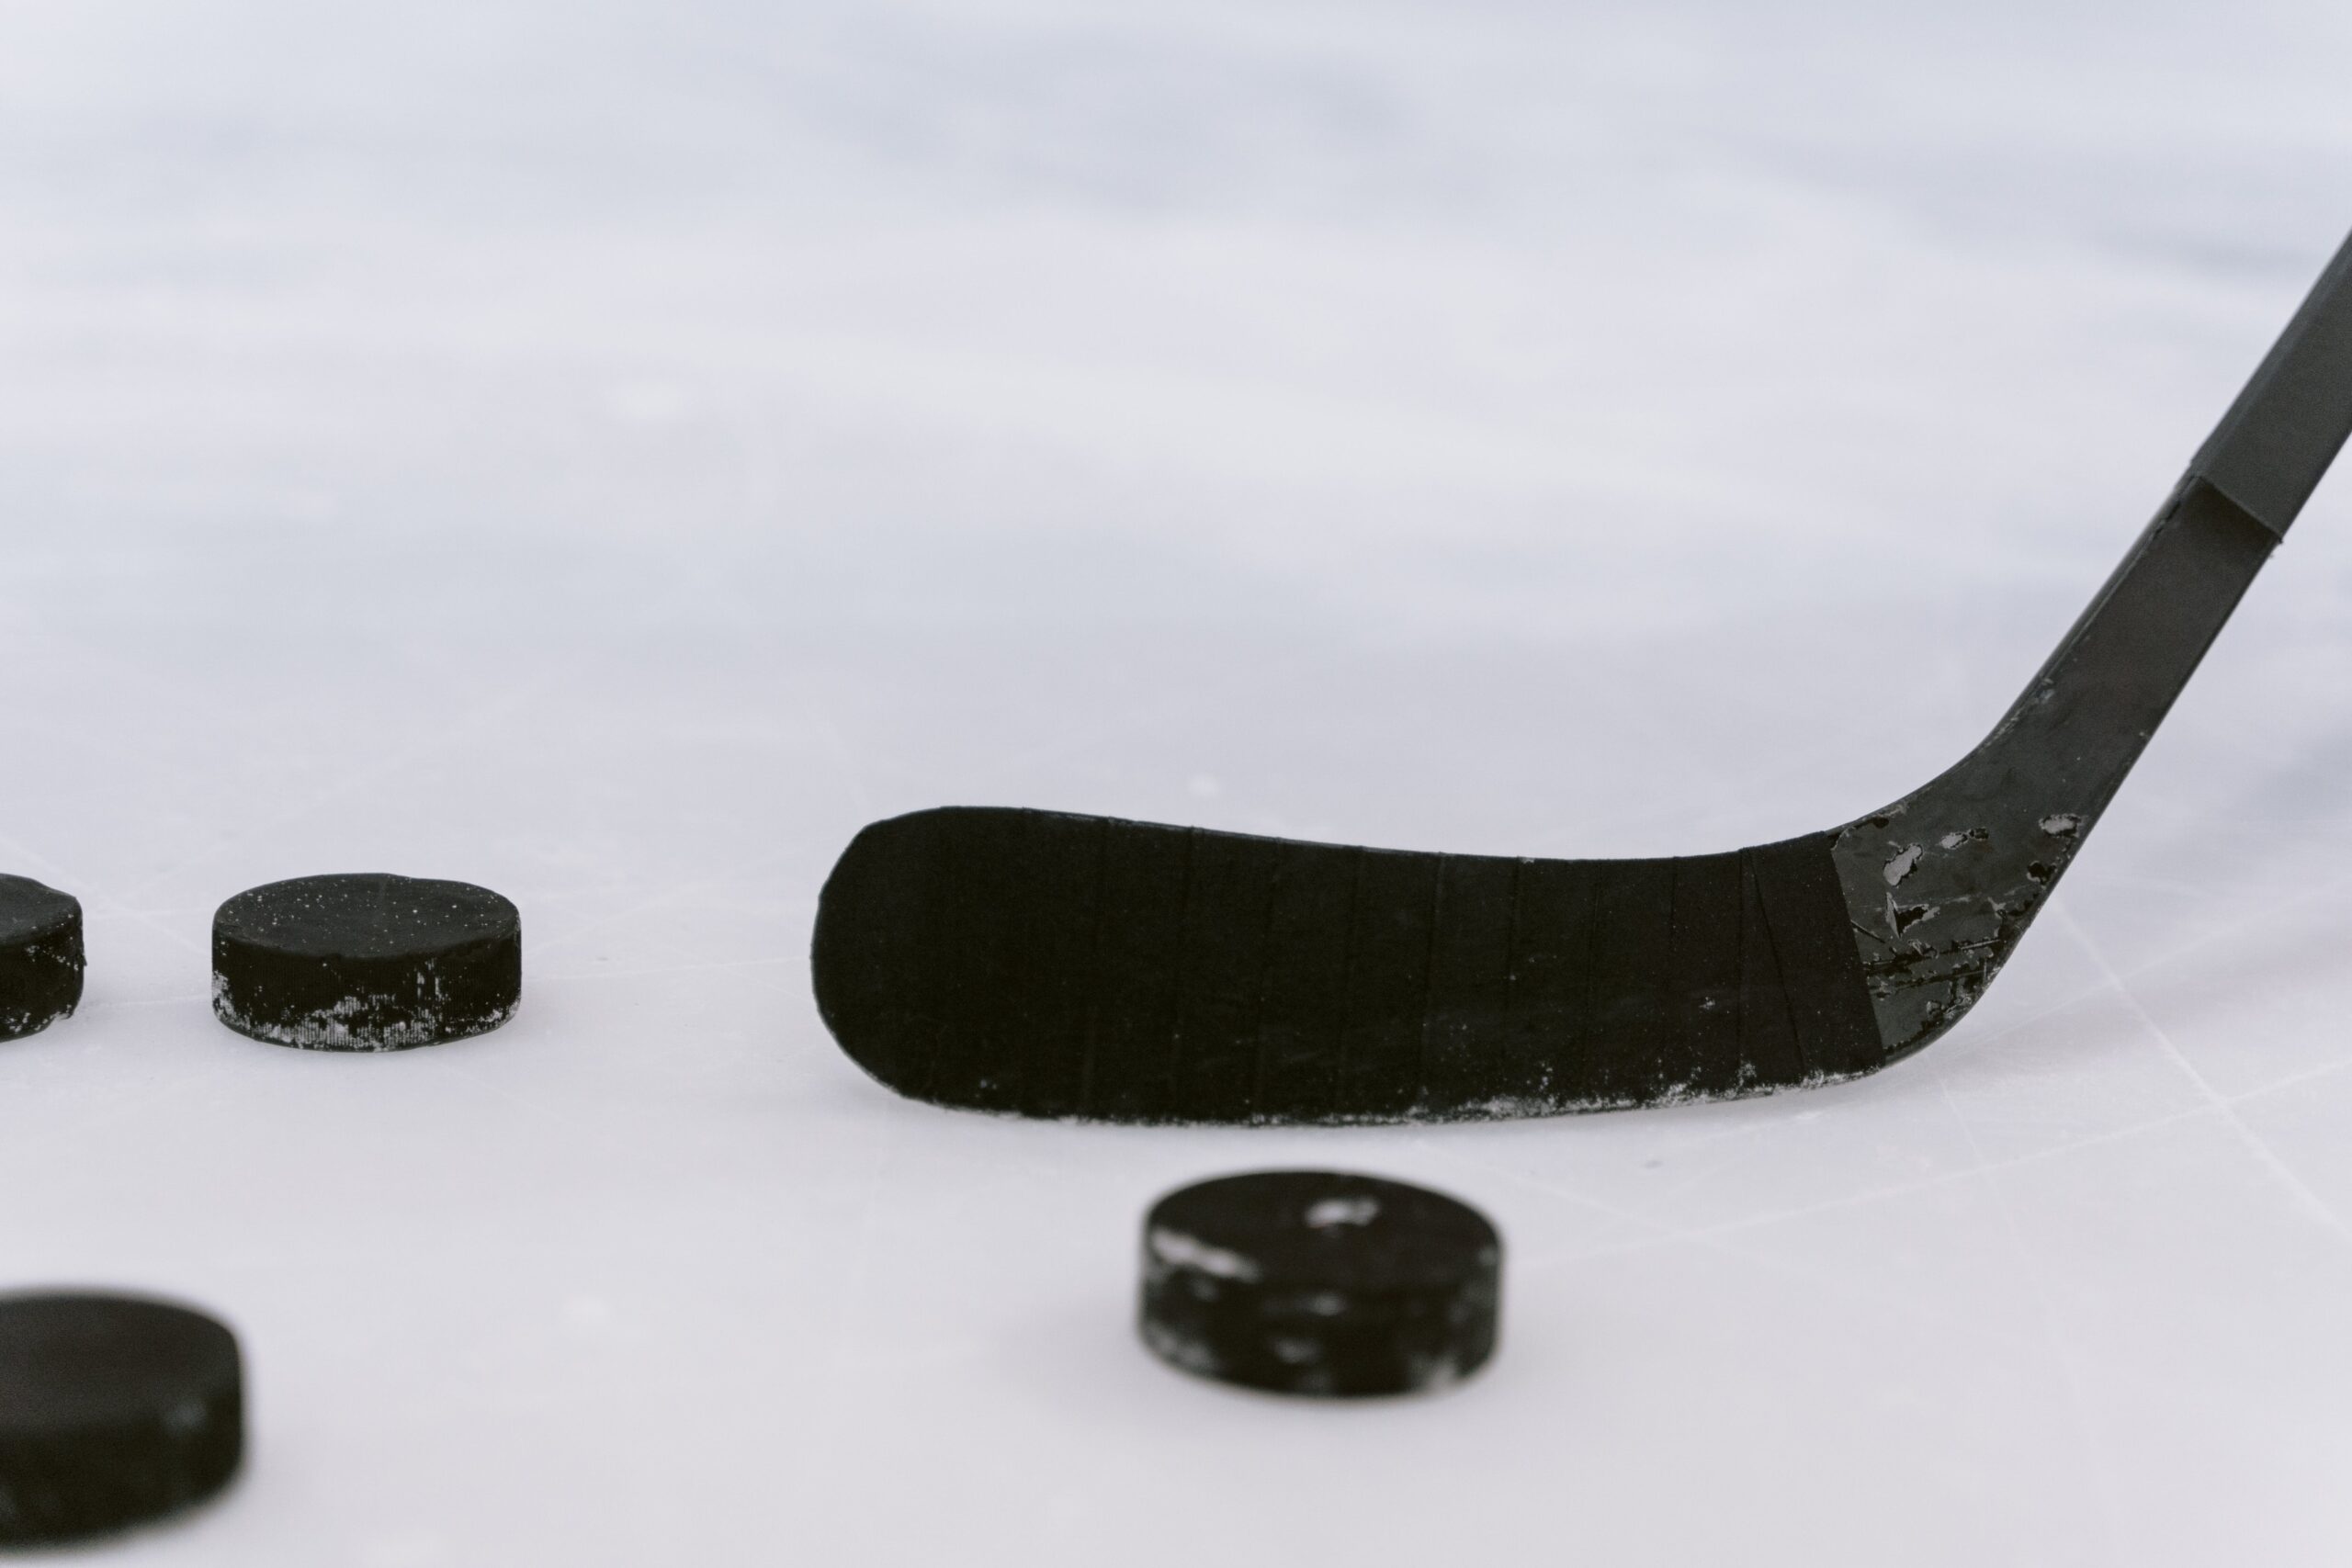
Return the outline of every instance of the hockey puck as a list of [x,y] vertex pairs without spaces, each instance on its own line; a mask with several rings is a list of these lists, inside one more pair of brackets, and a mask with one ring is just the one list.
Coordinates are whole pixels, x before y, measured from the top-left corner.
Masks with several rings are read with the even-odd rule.
[[1500,1245],[1495,1227],[1476,1211],[1432,1190],[1368,1176],[1314,1171],[1272,1171],[1233,1176],[1190,1186],[1161,1198],[1147,1216],[1143,1246],[1141,1333],[1151,1351],[1183,1371],[1258,1390],[1324,1397],[1397,1394],[1441,1388],[1466,1377],[1489,1359],[1498,1333]]
[[28,878],[0,874],[0,1041],[31,1034],[73,1013],[81,997],[85,966],[81,906],[75,898]]
[[518,911],[507,898],[470,884],[368,874],[311,876],[271,884],[237,895],[220,907],[213,927],[213,1010],[225,1025],[257,1040],[309,1049],[352,1052],[393,1051],[442,1043],[488,1032],[512,1018],[520,998],[521,957]]
[[243,1449],[241,1357],[227,1327],[201,1313],[159,1302],[95,1292],[0,1295],[0,1546],[57,1542],[109,1532],[160,1517],[218,1493],[235,1472]]

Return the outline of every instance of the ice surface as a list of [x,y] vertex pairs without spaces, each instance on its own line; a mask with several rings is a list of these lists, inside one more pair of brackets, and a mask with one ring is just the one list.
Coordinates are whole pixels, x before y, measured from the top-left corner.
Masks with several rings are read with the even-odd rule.
[[[1417,848],[1577,855],[1719,850],[1841,822],[1928,778],[1991,725],[2136,534],[2352,220],[2351,12],[2327,0],[2213,8],[2041,0],[1930,8],[1809,4],[28,4],[0,17],[0,863],[85,901],[91,967],[79,1015],[0,1052],[0,1283],[115,1283],[188,1296],[237,1325],[253,1366],[251,1469],[222,1506],[117,1556],[175,1565],[1370,1562],[2337,1564],[2352,1552],[2352,483],[2324,487],[1989,998],[1951,1038],[1883,1076],[1801,1096],[1536,1123],[1306,1132],[1090,1129],[944,1114],[876,1089],[822,1034],[803,962],[815,888],[860,823],[940,802],[1022,804]],[[1511,1254],[1498,1359],[1444,1398],[1362,1409],[1287,1407],[1172,1377],[1134,1340],[1135,1228],[1153,1196],[1208,1174],[1286,1164],[1369,1169],[1455,1191],[1496,1218]],[[379,863],[498,887],[524,910],[526,1005],[496,1034],[428,1052],[334,1058],[256,1045],[210,1018],[205,935],[220,897],[271,878]]]

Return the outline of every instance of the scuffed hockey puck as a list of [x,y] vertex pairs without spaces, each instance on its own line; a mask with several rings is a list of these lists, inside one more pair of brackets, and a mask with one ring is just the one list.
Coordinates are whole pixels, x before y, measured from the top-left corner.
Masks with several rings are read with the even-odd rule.
[[522,985],[519,913],[510,900],[471,884],[367,874],[311,876],[271,884],[237,895],[220,907],[213,926],[214,1010],[230,1029],[274,1043],[328,1051],[392,1051],[451,1041],[492,1030],[514,1016]]
[[28,878],[0,874],[0,1041],[33,1033],[73,1013],[81,997],[85,966],[81,906],[75,898]]
[[218,1493],[236,1471],[243,1449],[241,1359],[234,1337],[224,1325],[199,1312],[154,1301],[96,1293],[0,1294],[0,1546],[57,1542],[109,1532],[160,1517]]
[[1442,1387],[1475,1372],[1492,1354],[1498,1332],[1500,1244],[1495,1228],[1477,1212],[1439,1192],[1374,1177],[1317,1171],[1272,1171],[1232,1176],[1184,1188],[1161,1198],[1147,1217],[1143,1245],[1142,1336],[1152,1351],[1175,1367],[1205,1377],[1261,1390],[1314,1396],[1392,1395]]

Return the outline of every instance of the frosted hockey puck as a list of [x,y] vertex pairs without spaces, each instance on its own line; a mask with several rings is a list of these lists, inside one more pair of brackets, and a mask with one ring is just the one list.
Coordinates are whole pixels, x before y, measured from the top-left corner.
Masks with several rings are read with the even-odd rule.
[[236,1339],[225,1326],[199,1312],[154,1301],[92,1293],[0,1294],[0,1546],[61,1541],[108,1532],[159,1517],[218,1493],[236,1470],[243,1451],[242,1375]]
[[1316,1396],[1396,1394],[1442,1387],[1471,1374],[1491,1356],[1498,1332],[1500,1244],[1493,1225],[1474,1209],[1431,1190],[1374,1177],[1316,1171],[1271,1171],[1233,1176],[1186,1187],[1160,1199],[1146,1218],[1140,1329],[1148,1347],[1166,1362],[1201,1376],[1265,1391]]
[[71,1014],[81,998],[85,964],[81,907],[75,898],[25,877],[0,874],[0,1041],[31,1034]]
[[369,874],[311,876],[266,885],[231,897],[217,912],[213,931],[213,1006],[220,1020],[237,1032],[275,1043],[328,1051],[392,1051],[442,1043],[486,1032],[508,1021],[518,1004],[521,980],[519,914],[511,901],[471,884]]

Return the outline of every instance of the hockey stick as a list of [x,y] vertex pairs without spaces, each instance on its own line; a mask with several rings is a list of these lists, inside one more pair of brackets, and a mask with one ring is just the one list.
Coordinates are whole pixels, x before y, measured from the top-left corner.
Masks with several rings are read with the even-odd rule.
[[871,824],[846,850],[821,893],[811,959],[822,1017],[850,1056],[890,1089],[945,1106],[1125,1122],[1317,1122],[1532,1115],[1744,1095],[1853,1077],[1915,1052],[1960,1020],[1996,974],[2245,591],[2352,432],[2352,241],[2347,241],[2147,530],[1993,734],[1952,769],[1894,806],[1832,830],[1729,853],[1661,860],[1566,862],[1377,851],[1022,809],[958,807]]

